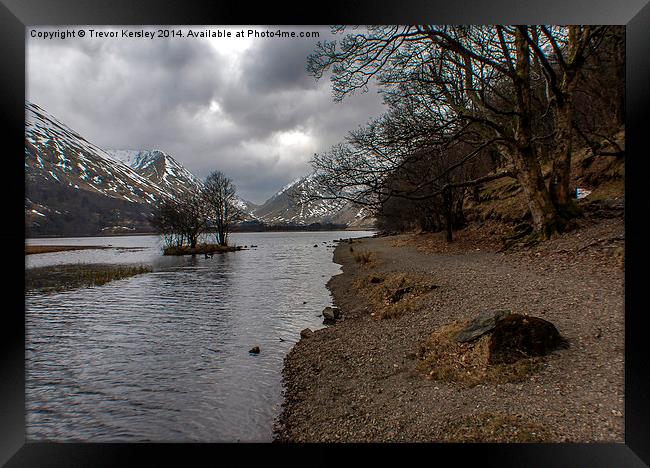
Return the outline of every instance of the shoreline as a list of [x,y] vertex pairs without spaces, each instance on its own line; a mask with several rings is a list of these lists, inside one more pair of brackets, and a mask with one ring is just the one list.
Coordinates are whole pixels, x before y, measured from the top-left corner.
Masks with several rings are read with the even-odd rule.
[[[450,248],[431,235],[405,235],[361,239],[338,244],[332,258],[343,270],[328,281],[334,304],[341,309],[344,319],[301,340],[286,354],[283,371],[284,402],[274,430],[274,442],[624,442],[624,272],[615,253],[620,245],[613,239],[613,247],[590,241],[608,235],[617,240],[625,226],[618,219],[586,227],[530,249],[501,252],[485,243],[471,249],[462,239]],[[480,310],[504,308],[550,320],[569,341],[571,347],[544,356],[538,369],[521,380],[466,385],[456,381],[435,380],[420,372],[418,347],[439,327],[475,317]],[[379,308],[358,285],[368,276],[419,275],[435,283],[435,288],[415,300],[415,307],[394,318],[378,319]],[[372,252],[374,260],[363,265],[354,258],[360,252]]]
[[[302,229],[279,229],[275,230],[271,229],[267,230],[240,230],[232,231],[231,234],[236,234],[243,233],[247,234],[254,233],[276,233],[280,232],[293,233],[304,232],[308,233],[313,232],[358,232],[369,231],[374,232],[377,230],[373,227],[350,227],[352,228],[338,229],[322,229],[318,230]],[[96,235],[52,235],[32,237],[26,237],[25,241],[37,241],[43,239],[88,238],[119,237],[155,236],[160,235],[159,233],[153,232],[138,232],[134,233],[130,232],[128,233],[98,234]]]

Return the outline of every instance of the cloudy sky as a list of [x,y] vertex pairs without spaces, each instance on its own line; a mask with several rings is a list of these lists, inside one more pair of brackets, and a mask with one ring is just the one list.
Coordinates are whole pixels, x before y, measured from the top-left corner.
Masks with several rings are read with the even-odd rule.
[[[328,27],[279,27],[283,31],[318,31],[320,38],[234,37],[237,31],[253,29],[249,27],[210,28],[231,31],[233,38],[114,38],[90,37],[89,29],[107,31],[154,31],[158,28],[124,27],[74,27],[69,30],[85,29],[85,37],[45,39],[31,36],[31,28],[27,29],[27,99],[40,106],[92,142],[106,149],[160,149],[172,155],[198,177],[203,178],[212,170],[220,170],[234,180],[240,196],[255,203],[262,203],[288,182],[311,171],[309,162],[313,155],[342,140],[346,133],[382,113],[381,97],[374,91],[353,96],[340,103],[333,102],[330,82],[326,78],[316,81],[305,72],[306,59],[318,40],[332,37]],[[199,33],[207,27],[166,27],[182,31],[185,37],[189,29]],[[37,32],[66,31],[66,27],[36,28]],[[256,27],[258,31],[277,31],[278,27]]]

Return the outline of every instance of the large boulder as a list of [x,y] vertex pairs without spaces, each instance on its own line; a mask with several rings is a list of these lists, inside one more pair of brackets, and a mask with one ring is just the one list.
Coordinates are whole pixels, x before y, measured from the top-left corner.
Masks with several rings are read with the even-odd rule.
[[497,321],[491,333],[489,364],[511,364],[524,357],[541,356],[546,355],[559,348],[568,348],[568,341],[560,335],[556,327],[551,323],[541,318],[517,314],[509,314]]
[[496,310],[494,311],[483,311],[463,329],[457,334],[456,339],[459,342],[467,342],[472,341],[491,331],[495,328],[497,322],[510,314],[510,310]]
[[495,311],[483,311],[455,336],[458,343],[466,343],[477,339],[486,334],[490,334],[489,357],[489,364],[510,364],[524,357],[543,356],[559,348],[568,348],[568,341],[561,336],[553,324],[541,318],[512,313],[507,310],[497,310]]

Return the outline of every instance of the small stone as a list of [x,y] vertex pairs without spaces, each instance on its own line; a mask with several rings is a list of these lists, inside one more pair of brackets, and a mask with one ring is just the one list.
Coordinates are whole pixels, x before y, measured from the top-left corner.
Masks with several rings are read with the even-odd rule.
[[311,329],[307,328],[305,329],[303,329],[300,333],[301,338],[308,338],[312,336],[313,335],[313,331]]
[[407,287],[400,288],[393,292],[393,293],[389,298],[389,302],[391,303],[395,303],[399,301],[407,294],[412,291],[412,287],[409,286]]
[[249,350],[249,353],[254,354],[258,354],[260,353],[260,349],[259,346],[254,346],[253,348]]
[[341,313],[339,308],[337,307],[325,307],[323,310],[322,314],[325,319],[329,321],[334,321],[340,318],[341,317]]

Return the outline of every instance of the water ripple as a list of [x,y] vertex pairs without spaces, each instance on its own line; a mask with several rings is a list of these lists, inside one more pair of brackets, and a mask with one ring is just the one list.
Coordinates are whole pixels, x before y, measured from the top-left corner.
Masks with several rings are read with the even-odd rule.
[[[148,263],[154,266],[154,272],[94,287],[46,295],[26,294],[26,324],[27,436],[29,440],[82,441],[269,441],[272,436],[272,423],[281,405],[281,370],[285,354],[298,339],[301,328],[321,328],[320,310],[332,302],[324,283],[341,269],[331,261],[332,249],[312,247],[340,238],[368,235],[362,232],[324,232],[320,233],[255,233],[234,235],[233,240],[240,245],[257,244],[259,248],[205,258],[197,257],[169,258],[160,256],[160,241],[154,236],[38,240],[34,243],[104,245],[145,248],[141,250],[85,250],[27,256],[27,267],[78,262]],[[263,351],[258,355],[249,355],[248,350],[258,344]]]

